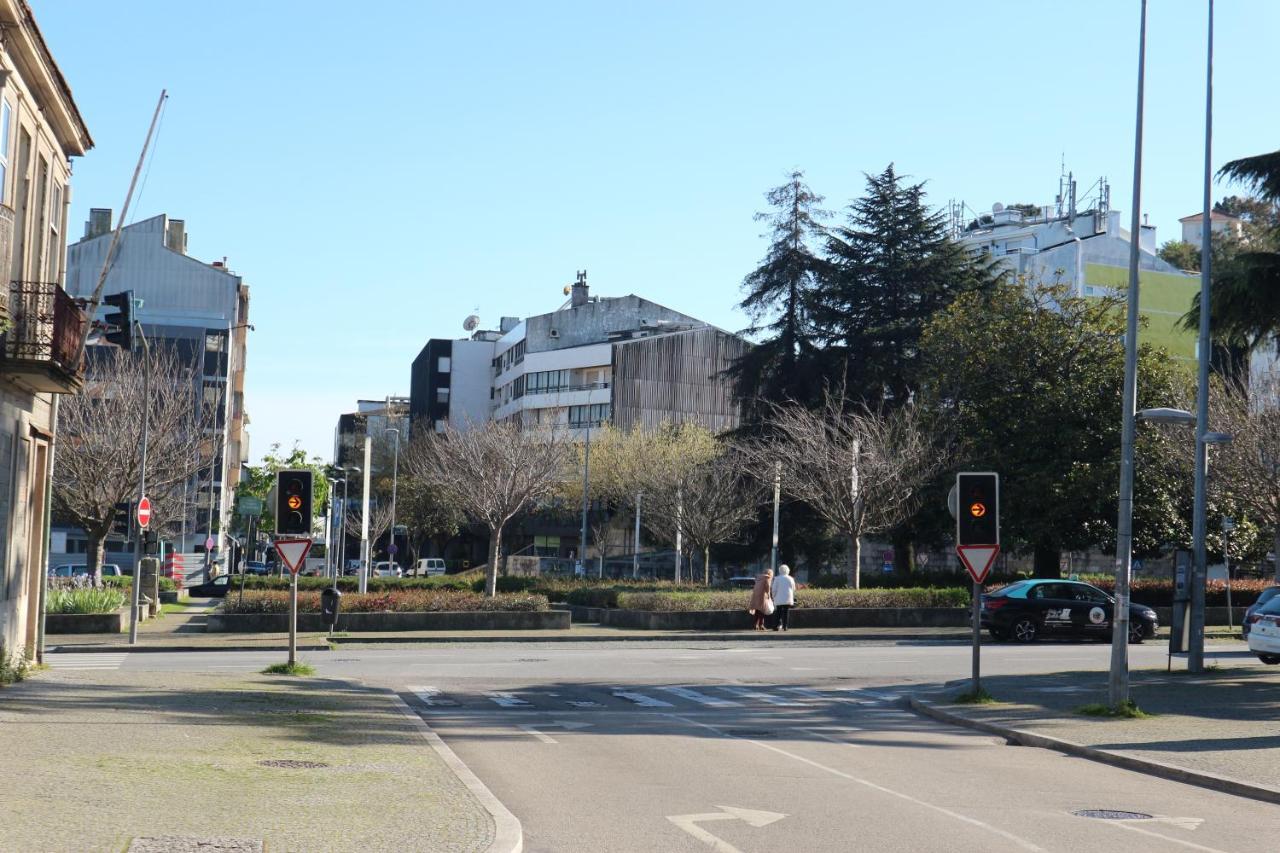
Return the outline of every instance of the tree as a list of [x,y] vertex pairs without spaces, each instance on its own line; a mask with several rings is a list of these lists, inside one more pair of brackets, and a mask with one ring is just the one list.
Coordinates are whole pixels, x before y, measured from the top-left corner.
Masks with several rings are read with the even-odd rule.
[[768,335],[739,359],[731,370],[741,398],[748,401],[758,398],[779,402],[789,398],[810,399],[817,374],[810,306],[817,279],[825,274],[828,265],[813,249],[827,241],[827,233],[821,221],[831,215],[819,207],[824,198],[813,193],[804,182],[803,171],[791,172],[788,181],[765,194],[772,211],[756,213],[755,220],[769,222],[770,232],[764,236],[771,241],[764,260],[742,281],[746,295],[740,305],[752,321],[751,333],[764,331]]
[[[1062,549],[1114,548],[1118,500],[1121,401],[1124,367],[1124,312],[1120,300],[1075,298],[1062,286],[1027,287],[1017,282],[983,293],[965,294],[930,324],[921,340],[922,356],[930,379],[922,394],[922,404],[946,423],[959,442],[957,466],[962,470],[991,470],[1001,474],[1002,542],[1009,551],[1032,551],[1037,575],[1057,577]],[[1144,428],[1138,434],[1134,518],[1135,552],[1156,551],[1166,542],[1179,541],[1185,532],[1180,509],[1187,482],[1169,467],[1170,445],[1179,439]],[[1184,378],[1162,353],[1143,345],[1139,352],[1138,407],[1173,406],[1183,399]],[[929,503],[941,506],[945,491],[931,495]]]
[[870,409],[840,394],[827,391],[820,408],[814,411],[798,405],[772,405],[768,419],[768,437],[753,444],[749,450],[756,470],[769,470],[777,460],[782,464],[782,490],[793,499],[803,501],[849,541],[850,577],[855,588],[860,587],[861,537],[886,532],[910,516],[919,504],[921,487],[943,463],[938,443],[922,422],[914,404],[894,409]]
[[1175,267],[1181,270],[1199,272],[1201,265],[1201,248],[1181,240],[1171,240],[1164,243],[1159,249],[1158,257]]
[[[604,560],[607,556],[609,527],[617,509],[634,505],[635,492],[638,485],[637,475],[644,463],[634,457],[640,452],[635,433],[625,433],[607,424],[590,432],[589,465],[587,442],[577,443],[570,449],[571,466],[557,491],[560,508],[566,516],[579,519],[583,500],[584,471],[588,493],[588,523],[590,536],[596,547],[602,570]],[[587,542],[580,544],[580,557],[585,567]]]
[[[116,504],[136,501],[139,483],[144,412],[148,420],[146,481],[148,494],[169,500],[198,469],[204,429],[211,424],[211,410],[202,405],[189,369],[183,366],[171,348],[155,347],[149,356],[103,347],[95,356],[84,390],[79,395],[63,397],[58,412],[58,447],[53,478],[53,501],[58,515],[84,529],[88,538],[88,572],[96,579],[102,562],[105,539],[111,528]],[[144,384],[149,384],[149,399],[143,394]]]
[[692,546],[701,550],[703,559],[703,584],[710,584],[710,550],[713,545],[735,541],[745,528],[754,518],[764,496],[763,483],[749,475],[749,465],[741,452],[735,447],[723,447],[717,456],[693,467],[683,479],[681,487],[680,516],[683,533]]
[[524,430],[510,422],[492,421],[463,431],[450,423],[442,433],[424,432],[414,438],[402,462],[411,474],[460,508],[472,521],[487,526],[490,536],[490,555],[486,573],[486,595],[495,596],[502,533],[507,523],[517,514],[552,496],[565,476],[568,458],[568,439],[564,432],[549,430]]
[[992,258],[973,259],[965,248],[949,238],[942,213],[931,213],[925,205],[923,184],[905,184],[891,163],[881,175],[867,176],[867,195],[849,205],[848,224],[833,230],[827,248],[831,271],[813,297],[813,315],[819,339],[832,349],[836,364],[827,375],[843,378],[851,395],[873,408],[904,405],[920,383],[919,338],[929,320],[962,293],[989,289],[1004,277]]
[[[389,531],[392,520],[392,508],[389,500],[375,502],[371,499],[370,503],[368,532],[371,554],[374,545],[381,537]],[[344,525],[347,534],[358,541],[363,533],[363,517],[362,504],[358,504],[353,507],[348,508],[345,514]]]
[[443,553],[445,542],[457,533],[465,521],[464,515],[456,505],[446,499],[437,491],[406,473],[401,478],[397,500],[397,523],[405,526],[407,530],[406,543],[410,553],[410,564],[416,561],[424,547],[433,540],[438,542],[437,552]]
[[[643,494],[642,525],[659,541],[678,545],[678,560],[685,548],[685,495],[691,489],[695,471],[721,454],[721,445],[711,431],[696,422],[677,425],[667,424],[652,432],[634,431],[627,435],[627,443],[621,452],[622,479],[629,491]],[[677,566],[675,581],[683,580]]]
[[[236,497],[247,496],[261,499],[263,506],[262,513],[257,526],[257,532],[268,533],[275,531],[274,507],[269,499],[270,494],[276,486],[277,475],[280,471],[308,469],[313,472],[313,507],[317,509],[327,506],[329,491],[327,466],[318,455],[308,459],[305,452],[295,443],[288,454],[282,454],[279,442],[272,444],[258,465],[245,467],[244,479],[236,488]],[[244,518],[237,523],[237,529],[244,528]]]
[[1210,465],[1211,482],[1220,483],[1233,502],[1245,510],[1251,520],[1271,530],[1276,558],[1276,579],[1280,584],[1280,381],[1273,377],[1219,390],[1210,397],[1212,422],[1216,430],[1228,432],[1234,437],[1230,443],[1213,447]]

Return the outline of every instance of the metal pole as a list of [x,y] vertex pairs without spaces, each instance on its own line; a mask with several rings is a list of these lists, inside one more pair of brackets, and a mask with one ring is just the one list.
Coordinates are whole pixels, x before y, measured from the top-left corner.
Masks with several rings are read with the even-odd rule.
[[[393,565],[398,565],[397,555],[394,547],[395,541],[396,504],[398,471],[398,454],[400,429],[388,429],[387,432],[395,432],[395,445],[393,467],[393,489],[391,503],[391,520],[389,549],[389,558]],[[388,402],[388,414],[391,406]]]
[[773,522],[771,556],[770,568],[776,575],[777,571],[779,535],[780,497],[781,463],[779,459],[775,464],[775,471],[773,497]]
[[677,506],[675,554],[674,582],[679,583],[681,579],[682,528],[682,514],[683,510],[682,501],[682,487],[678,487],[677,500]]
[[[149,345],[142,331],[141,324],[135,320],[136,331],[143,344],[143,422],[138,499],[139,505],[145,496],[150,400],[150,372]],[[141,563],[143,552],[143,528],[139,525],[135,547],[135,561],[132,581],[132,605],[130,613],[129,644],[134,645],[137,641],[141,580]]]
[[348,501],[348,478],[343,478],[343,496],[341,509],[340,530],[340,553],[339,558],[340,564],[337,569],[338,575],[340,577],[345,570],[345,548],[347,511]]
[[972,674],[972,690],[975,698],[981,689],[980,670],[980,626],[982,585],[975,581],[973,585],[972,599],[972,660],[971,664]]
[[1208,431],[1209,367],[1211,359],[1210,311],[1211,249],[1211,198],[1212,182],[1211,159],[1212,125],[1213,0],[1209,0],[1206,75],[1204,175],[1203,186],[1203,216],[1201,242],[1201,265],[1199,335],[1198,347],[1199,369],[1197,400],[1193,526],[1193,547],[1194,555],[1191,596],[1191,630],[1188,653],[1188,671],[1199,674],[1203,669],[1205,613],[1206,558],[1205,535],[1207,526],[1206,509],[1207,447],[1205,436]]
[[586,575],[587,520],[589,504],[589,476],[591,428],[590,407],[588,406],[588,415],[586,423],[586,429],[584,449],[583,488],[583,498],[581,515],[580,544],[578,557],[583,570],[583,575]]
[[330,578],[330,570],[332,562],[333,546],[332,538],[333,498],[334,489],[336,482],[326,477],[326,480],[330,486],[329,492],[330,496],[330,501],[329,510],[326,514],[324,535],[325,539],[325,552],[324,575],[326,578]]
[[636,496],[635,513],[635,523],[633,553],[633,578],[638,578],[639,574],[639,553],[640,543],[641,509],[642,493],[638,492]]
[[298,585],[298,571],[291,572],[290,599],[289,642],[288,663],[291,668],[296,665],[297,601]]
[[1227,615],[1229,631],[1233,631],[1234,627],[1233,623],[1232,604],[1231,572],[1229,554],[1229,533],[1231,532],[1224,527],[1223,534],[1224,541],[1223,550],[1226,573],[1226,585]]
[[361,566],[359,574],[359,592],[366,593],[370,567],[369,517],[371,460],[371,438],[366,434],[364,449],[363,485],[362,502],[361,545]]
[[1147,1],[1142,0],[1141,7],[1134,164],[1128,288],[1126,309],[1125,366],[1122,408],[1121,458],[1116,560],[1115,603],[1113,610],[1111,655],[1109,681],[1109,703],[1115,708],[1129,700],[1128,648],[1129,586],[1132,562],[1132,519],[1134,450],[1137,382],[1137,344],[1139,301],[1139,275],[1141,216],[1141,181]]

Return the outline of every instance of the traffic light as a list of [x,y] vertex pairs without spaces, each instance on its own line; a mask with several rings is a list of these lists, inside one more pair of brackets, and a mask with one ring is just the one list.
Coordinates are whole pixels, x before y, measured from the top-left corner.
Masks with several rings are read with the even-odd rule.
[[155,556],[160,553],[159,544],[159,538],[157,532],[148,530],[143,532],[142,536],[143,544],[143,553],[149,556]]
[[957,477],[957,545],[999,545],[999,482],[997,473],[959,473]]
[[134,506],[132,502],[122,502],[114,505],[112,523],[110,533],[127,538],[130,533]]
[[276,533],[283,534],[311,535],[312,523],[313,472],[309,470],[287,470],[278,472],[276,495]]
[[103,297],[103,303],[117,310],[104,315],[103,322],[106,327],[104,337],[109,342],[131,351],[133,347],[133,314],[134,306],[133,291],[129,290]]

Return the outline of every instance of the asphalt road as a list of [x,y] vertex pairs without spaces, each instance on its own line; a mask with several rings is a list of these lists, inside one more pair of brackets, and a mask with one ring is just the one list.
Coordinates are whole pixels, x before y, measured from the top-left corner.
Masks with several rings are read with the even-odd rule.
[[[953,645],[814,645],[789,636],[776,643],[542,645],[498,644],[376,649],[347,647],[303,656],[323,675],[353,677],[396,691],[524,824],[526,851],[685,851],[846,850],[927,851],[1258,850],[1260,840],[1280,837],[1280,809],[1044,751],[1004,745],[999,739],[937,724],[899,709],[896,698],[914,688],[968,677],[969,649]],[[1104,644],[1041,643],[1031,647],[984,647],[984,671],[991,675],[1106,668],[1110,649]],[[102,665],[130,669],[259,669],[280,653],[128,654]],[[1132,648],[1134,667],[1164,667],[1164,648],[1152,643]],[[1083,809],[1125,810],[1153,816],[1143,820],[1105,820],[1076,816]],[[1214,644],[1214,652],[1238,651],[1237,644]]]

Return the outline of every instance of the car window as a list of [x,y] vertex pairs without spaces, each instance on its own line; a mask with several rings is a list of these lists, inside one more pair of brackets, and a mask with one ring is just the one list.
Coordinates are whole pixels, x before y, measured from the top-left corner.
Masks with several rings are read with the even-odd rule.
[[1266,615],[1280,615],[1280,596],[1273,596],[1269,601],[1257,609],[1256,613]]
[[1261,592],[1257,600],[1257,604],[1260,605],[1267,603],[1280,594],[1280,586],[1273,586],[1265,589]]
[[1057,584],[1042,583],[1032,586],[1027,594],[1027,598],[1037,600],[1062,597],[1058,594],[1061,585]]
[[1017,581],[1002,588],[992,593],[993,595],[1004,596],[1014,598],[1024,598],[1028,597],[1029,590],[1034,589],[1034,585],[1027,581]]
[[1062,597],[1077,601],[1100,603],[1108,602],[1109,598],[1106,594],[1094,587],[1084,584],[1071,584],[1069,585],[1054,585],[1066,587]]
[[228,575],[222,575],[214,579],[214,584],[224,586],[228,585],[230,579]]

